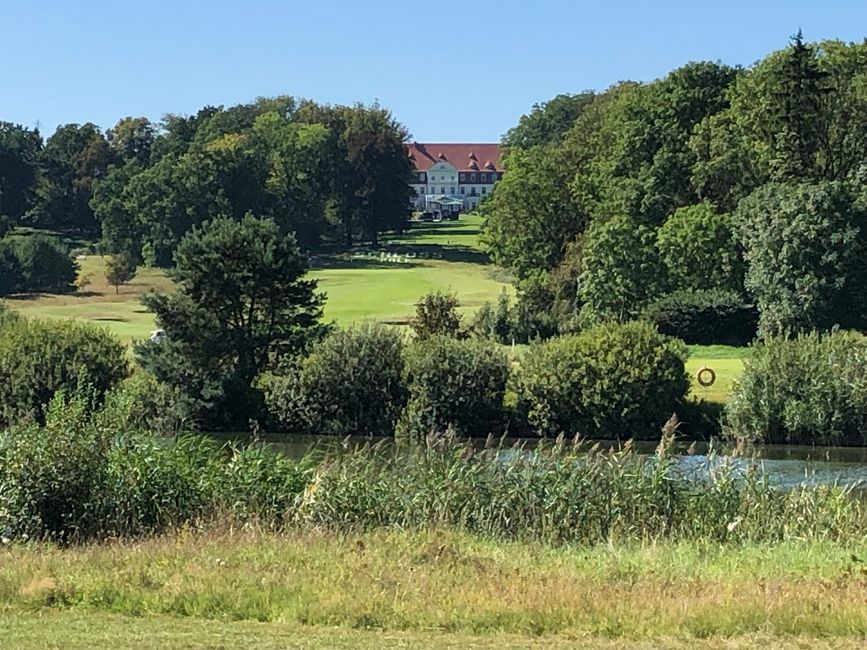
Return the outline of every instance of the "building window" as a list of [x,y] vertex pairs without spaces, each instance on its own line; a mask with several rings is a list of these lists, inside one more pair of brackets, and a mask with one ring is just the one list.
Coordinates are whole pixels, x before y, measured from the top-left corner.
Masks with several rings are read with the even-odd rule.
[[455,193],[455,187],[453,186],[451,187],[450,188],[450,194],[454,195]]
[[460,191],[462,195],[465,194],[466,187],[461,186]]
[[484,195],[486,194],[486,189],[487,188],[483,187],[481,189],[481,194]]
[[482,182],[486,182],[487,180],[487,174],[485,173],[481,173],[480,176],[480,181]]
[[459,177],[460,182],[466,182],[466,173],[461,173],[460,172]]
[[473,182],[477,181],[476,180],[476,175],[475,173],[471,173],[470,176],[470,180]]

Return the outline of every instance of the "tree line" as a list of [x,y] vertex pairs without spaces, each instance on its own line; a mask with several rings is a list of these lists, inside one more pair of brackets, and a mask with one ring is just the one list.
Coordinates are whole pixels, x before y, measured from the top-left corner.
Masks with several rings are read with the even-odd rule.
[[104,132],[92,123],[62,125],[44,141],[38,130],[0,121],[0,215],[7,226],[27,225],[99,238],[102,252],[125,256],[134,261],[165,267],[173,266],[173,254],[184,234],[209,219],[225,216],[237,220],[249,213],[274,220],[284,233],[294,232],[300,246],[307,251],[329,241],[351,244],[358,241],[377,243],[380,232],[401,228],[406,219],[412,166],[405,153],[406,129],[385,109],[377,105],[331,106],[281,95],[227,108],[207,106],[191,116],[167,115],[157,124],[143,117],[126,117]]
[[629,320],[644,315],[662,299],[682,311],[712,312],[719,304],[730,310],[755,304],[762,333],[848,327],[867,328],[867,228],[867,43],[806,42],[799,32],[787,47],[744,69],[708,62],[692,62],[651,83],[622,82],[603,92],[562,95],[534,107],[503,137],[507,173],[480,209],[486,218],[485,239],[495,261],[514,270],[520,285],[518,311],[524,318],[522,337],[547,336],[606,320]]

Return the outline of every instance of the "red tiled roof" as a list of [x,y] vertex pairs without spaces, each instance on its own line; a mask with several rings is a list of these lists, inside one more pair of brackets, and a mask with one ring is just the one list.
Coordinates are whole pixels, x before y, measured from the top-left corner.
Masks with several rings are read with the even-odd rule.
[[460,171],[468,171],[472,169],[478,169],[478,163],[473,167],[474,161],[483,160],[495,167],[497,171],[503,171],[500,159],[500,148],[498,144],[485,144],[453,143],[443,144],[414,142],[408,145],[408,153],[418,171],[425,171],[438,162],[445,161],[454,166]]

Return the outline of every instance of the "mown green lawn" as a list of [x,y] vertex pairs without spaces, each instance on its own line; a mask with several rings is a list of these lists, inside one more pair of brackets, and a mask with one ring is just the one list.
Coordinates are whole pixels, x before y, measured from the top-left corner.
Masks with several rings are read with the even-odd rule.
[[[480,221],[477,217],[464,217],[461,222],[445,222],[434,224],[420,224],[401,235],[387,238],[383,249],[320,258],[315,261],[311,275],[319,281],[319,288],[326,294],[325,317],[342,325],[364,319],[404,323],[413,315],[416,301],[430,291],[449,291],[458,294],[464,313],[471,314],[486,300],[495,300],[503,290],[514,292],[503,273],[489,263],[477,249]],[[154,327],[153,317],[141,307],[139,300],[142,294],[152,289],[171,290],[171,283],[159,269],[140,269],[133,282],[121,287],[119,295],[104,281],[105,267],[103,257],[89,256],[79,261],[81,274],[89,277],[92,283],[82,291],[63,296],[45,295],[13,299],[8,302],[16,310],[34,317],[87,320],[103,325],[125,341],[145,338]]]
[[857,639],[829,639],[810,637],[780,637],[767,634],[748,634],[725,638],[687,639],[672,637],[644,640],[616,639],[575,634],[537,637],[502,634],[482,636],[444,631],[392,631],[240,621],[185,619],[161,616],[143,618],[99,613],[82,613],[71,611],[46,612],[0,612],[0,647],[19,650],[91,650],[107,648],[113,650],[466,650],[552,650],[556,648],[575,648],[599,650],[747,650],[757,648],[780,650],[855,650],[864,648],[864,642]]

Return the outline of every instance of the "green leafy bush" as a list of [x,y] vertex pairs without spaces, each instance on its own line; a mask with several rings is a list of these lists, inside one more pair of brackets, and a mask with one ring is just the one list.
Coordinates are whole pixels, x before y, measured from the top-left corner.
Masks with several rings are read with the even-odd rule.
[[107,391],[117,385],[129,372],[124,346],[104,329],[87,324],[70,321],[44,321],[21,318],[5,318],[0,321],[0,424],[9,424],[23,417],[33,416],[41,420],[43,409],[59,390],[71,393],[80,389],[89,391],[93,400],[99,403]]
[[660,333],[682,339],[689,344],[746,346],[755,339],[758,326],[758,313],[754,305],[747,304],[737,292],[721,290],[681,290],[662,297],[650,304],[643,312],[643,317],[656,326]]
[[605,437],[628,438],[658,438],[662,426],[672,414],[683,405],[689,386],[689,381],[684,369],[686,351],[682,343],[660,334],[651,325],[641,322],[597,326],[576,335],[559,337],[530,348],[522,359],[516,378],[519,410],[535,433],[545,435],[564,433],[596,438]]
[[29,423],[12,427],[0,433],[0,533],[9,538],[49,538],[63,540],[81,536],[98,525],[103,513],[97,502],[101,497],[107,471],[107,440],[97,428],[82,427],[89,406],[84,399],[69,404],[59,396],[48,409],[46,426]]
[[656,246],[656,235],[653,229],[627,217],[618,216],[604,221],[595,222],[589,229],[582,251],[582,270],[578,280],[578,295],[584,303],[582,308],[586,315],[598,321],[613,320],[623,322],[636,317],[644,306],[664,292],[667,281],[665,267],[660,259]]
[[813,333],[791,338],[769,338],[755,347],[746,362],[744,372],[734,389],[725,411],[724,430],[728,437],[768,443],[823,444],[838,445],[867,443],[867,376],[863,370],[867,365],[867,340],[860,334],[839,331],[824,335]]
[[344,330],[334,330],[321,341],[313,344],[308,355],[299,361],[284,375],[271,377],[264,385],[266,401],[270,412],[283,429],[321,434],[351,435],[392,435],[398,417],[406,401],[406,391],[404,383],[403,339],[399,331],[384,325],[367,323]]
[[460,435],[483,436],[501,433],[505,418],[503,402],[509,371],[508,360],[504,351],[493,343],[479,340],[462,341],[443,336],[437,336],[410,346],[406,356],[406,379],[409,392],[409,400],[398,426],[399,434],[419,439],[433,433],[452,429]]
[[0,536],[15,539],[48,539],[67,543],[114,537],[130,537],[162,532],[175,527],[210,522],[222,517],[268,525],[281,525],[291,518],[296,500],[311,479],[309,461],[294,461],[256,444],[243,450],[199,436],[183,436],[173,439],[161,439],[126,429],[127,419],[116,403],[91,414],[89,399],[78,395],[68,400],[60,393],[48,407],[44,426],[33,422],[13,426],[0,433]]
[[433,336],[442,335],[457,337],[460,333],[461,318],[457,311],[460,304],[455,294],[437,292],[426,294],[416,305],[416,314],[410,324],[418,340],[425,340]]
[[4,241],[0,240],[0,296],[5,296],[13,294],[20,291],[22,284],[22,276],[21,265],[15,251],[15,247],[8,241]]
[[50,237],[39,235],[35,235],[14,241],[14,249],[18,260],[21,277],[17,291],[25,292],[66,293],[74,291],[77,272],[77,265],[70,255],[67,249]]

